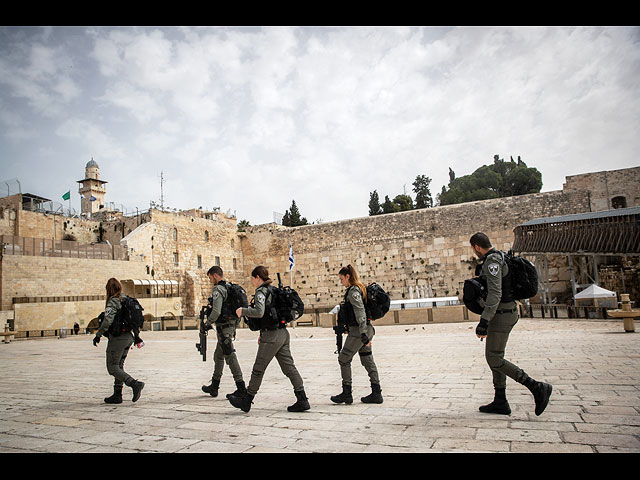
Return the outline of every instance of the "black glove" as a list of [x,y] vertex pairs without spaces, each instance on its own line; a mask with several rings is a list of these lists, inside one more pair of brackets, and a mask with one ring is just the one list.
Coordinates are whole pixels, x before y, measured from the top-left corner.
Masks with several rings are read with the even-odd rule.
[[483,335],[481,336],[487,335],[488,323],[487,319],[481,318],[476,328],[476,334],[479,335]]
[[94,346],[98,346],[97,345],[100,341],[100,336],[96,335],[93,340],[93,342],[92,340]]
[[370,341],[368,337],[365,333],[362,333],[361,336],[361,340],[364,345],[367,345]]

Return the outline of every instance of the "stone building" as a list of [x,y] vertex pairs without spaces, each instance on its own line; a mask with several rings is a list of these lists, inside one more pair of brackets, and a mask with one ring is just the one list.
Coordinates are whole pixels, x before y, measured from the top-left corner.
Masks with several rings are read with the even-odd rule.
[[[457,295],[467,277],[472,276],[476,260],[467,244],[470,236],[478,230],[487,233],[498,249],[508,250],[513,245],[515,228],[531,219],[605,210],[619,206],[640,206],[640,167],[567,177],[562,190],[459,204],[289,228],[274,223],[249,227],[243,232],[237,231],[237,218],[219,212],[196,209],[174,212],[151,209],[133,216],[91,214],[91,218],[71,218],[22,210],[20,195],[0,198],[0,232],[4,246],[0,259],[0,321],[11,318],[17,330],[69,326],[70,319],[77,319],[83,328],[101,310],[106,280],[113,276],[139,288],[150,321],[193,318],[212,291],[206,273],[212,265],[220,265],[228,280],[242,284],[250,295],[254,292],[248,276],[255,265],[266,265],[274,279],[279,271],[285,284],[292,283],[312,315],[326,312],[342,300],[343,290],[336,275],[341,266],[352,263],[365,283],[376,281],[388,291],[393,299],[408,299],[415,290],[429,291],[435,296]],[[559,261],[551,267],[551,295],[560,298],[567,294],[566,267]],[[85,180],[99,180],[97,162],[87,164]],[[295,268],[290,274],[288,258],[290,243],[295,257]],[[161,288],[167,281],[178,287],[168,293]],[[72,234],[77,242],[64,242],[64,234]],[[25,253],[15,254],[16,246]]]
[[107,182],[99,179],[99,165],[92,159],[86,164],[85,171],[85,179],[76,181],[79,183],[79,193],[81,196],[81,213],[90,216],[104,207],[106,190],[105,185]]

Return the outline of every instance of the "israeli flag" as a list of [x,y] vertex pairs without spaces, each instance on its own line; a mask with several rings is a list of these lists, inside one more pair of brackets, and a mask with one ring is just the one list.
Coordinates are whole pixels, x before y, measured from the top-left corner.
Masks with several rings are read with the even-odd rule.
[[292,271],[295,264],[293,252],[292,248],[292,244],[290,242],[289,255],[289,259],[290,271]]

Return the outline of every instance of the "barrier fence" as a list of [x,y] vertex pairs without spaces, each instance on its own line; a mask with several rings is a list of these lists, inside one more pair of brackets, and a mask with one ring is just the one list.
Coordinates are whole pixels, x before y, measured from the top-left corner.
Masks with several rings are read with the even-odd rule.
[[15,236],[9,235],[0,235],[1,255],[15,255],[38,256],[94,259],[117,260],[128,260],[128,252],[125,246],[118,245],[112,245],[105,243],[97,243],[81,244],[75,241]]

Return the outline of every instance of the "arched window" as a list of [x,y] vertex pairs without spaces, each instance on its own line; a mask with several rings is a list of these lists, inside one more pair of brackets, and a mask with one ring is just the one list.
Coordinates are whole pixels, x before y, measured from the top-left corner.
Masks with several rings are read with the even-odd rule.
[[204,234],[204,238],[205,242],[208,242],[209,240],[209,232],[205,230]]
[[174,228],[173,231],[173,239],[176,240],[177,240],[178,235],[177,228]]

